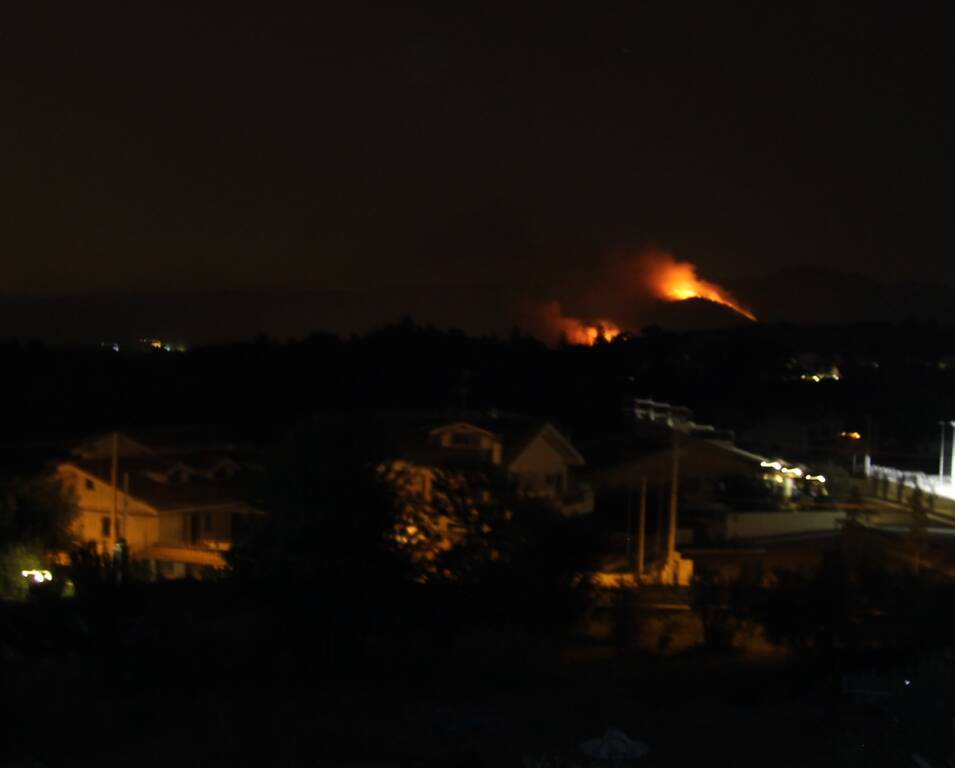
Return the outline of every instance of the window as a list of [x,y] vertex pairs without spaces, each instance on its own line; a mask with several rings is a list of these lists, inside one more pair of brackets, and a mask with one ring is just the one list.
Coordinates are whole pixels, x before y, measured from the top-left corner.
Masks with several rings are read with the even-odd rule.
[[111,518],[105,516],[101,518],[101,534],[103,538],[109,538],[111,531]]
[[92,480],[88,478],[86,479],[85,480],[85,489],[88,491],[93,491],[95,487],[93,480]]
[[234,511],[231,515],[231,527],[233,540],[241,533],[243,527],[244,519],[242,514]]
[[208,532],[212,531],[213,525],[213,517],[212,512],[208,511],[204,513],[204,531]]

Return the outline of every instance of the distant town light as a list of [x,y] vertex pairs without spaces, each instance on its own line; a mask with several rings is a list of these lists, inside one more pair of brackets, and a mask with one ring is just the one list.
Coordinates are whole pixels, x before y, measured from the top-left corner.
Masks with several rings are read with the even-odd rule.
[[826,484],[826,478],[822,475],[807,475],[805,480],[811,481],[818,482],[822,484]]
[[183,352],[187,351],[186,345],[178,342],[174,342],[166,340],[154,338],[140,338],[139,343],[156,350],[168,352]]
[[847,439],[856,440],[860,440],[862,436],[859,432],[855,431],[848,432],[844,431],[840,433],[840,436]]
[[841,381],[841,373],[837,367],[834,366],[828,370],[818,371],[810,373],[804,373],[800,376],[801,380],[818,383],[824,380]]

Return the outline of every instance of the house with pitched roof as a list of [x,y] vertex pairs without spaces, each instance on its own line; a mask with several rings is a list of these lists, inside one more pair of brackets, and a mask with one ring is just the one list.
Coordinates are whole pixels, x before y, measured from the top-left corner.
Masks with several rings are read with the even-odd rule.
[[427,418],[411,432],[411,438],[402,451],[401,458],[422,467],[478,470],[504,479],[519,498],[537,500],[552,508],[565,518],[586,515],[593,511],[593,494],[588,485],[578,482],[577,473],[586,463],[584,458],[565,435],[552,424],[516,416],[493,414],[471,414],[454,418]]
[[124,540],[131,557],[147,562],[157,576],[170,578],[201,574],[204,570],[225,568],[224,555],[243,526],[260,511],[254,502],[260,472],[253,461],[226,446],[151,445],[126,435],[111,435],[77,445],[70,458],[58,464],[57,473],[64,487],[72,491],[80,511],[73,528],[76,539],[94,546],[101,553],[112,553],[119,540]]

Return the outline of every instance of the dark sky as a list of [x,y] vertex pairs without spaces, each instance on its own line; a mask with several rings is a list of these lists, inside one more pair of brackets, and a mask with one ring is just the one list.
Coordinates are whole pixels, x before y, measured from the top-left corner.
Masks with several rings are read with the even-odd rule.
[[953,278],[950,202],[951,176],[951,12],[920,4],[712,3],[703,11],[681,2],[539,4],[537,12],[497,6],[469,12],[455,3],[411,6],[312,3],[310,10],[280,11],[273,2],[243,11],[226,4],[9,0],[0,9],[0,235],[1,293],[253,289],[339,289],[381,284],[573,282],[616,249],[638,249],[652,242],[696,263],[710,279],[731,281],[798,264],[815,263],[874,274]]

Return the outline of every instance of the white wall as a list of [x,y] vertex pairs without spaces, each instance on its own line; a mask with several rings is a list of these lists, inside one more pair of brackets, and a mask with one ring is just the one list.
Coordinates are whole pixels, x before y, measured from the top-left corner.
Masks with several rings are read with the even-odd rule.
[[724,527],[726,540],[770,537],[805,533],[831,531],[840,528],[845,518],[845,513],[840,511],[801,512],[776,511],[766,512],[728,513]]
[[547,490],[556,491],[553,487],[548,484],[546,479],[548,475],[557,473],[561,475],[562,488],[567,489],[567,467],[564,456],[542,436],[537,436],[511,464],[509,469],[519,480],[521,486],[528,490],[541,491]]

